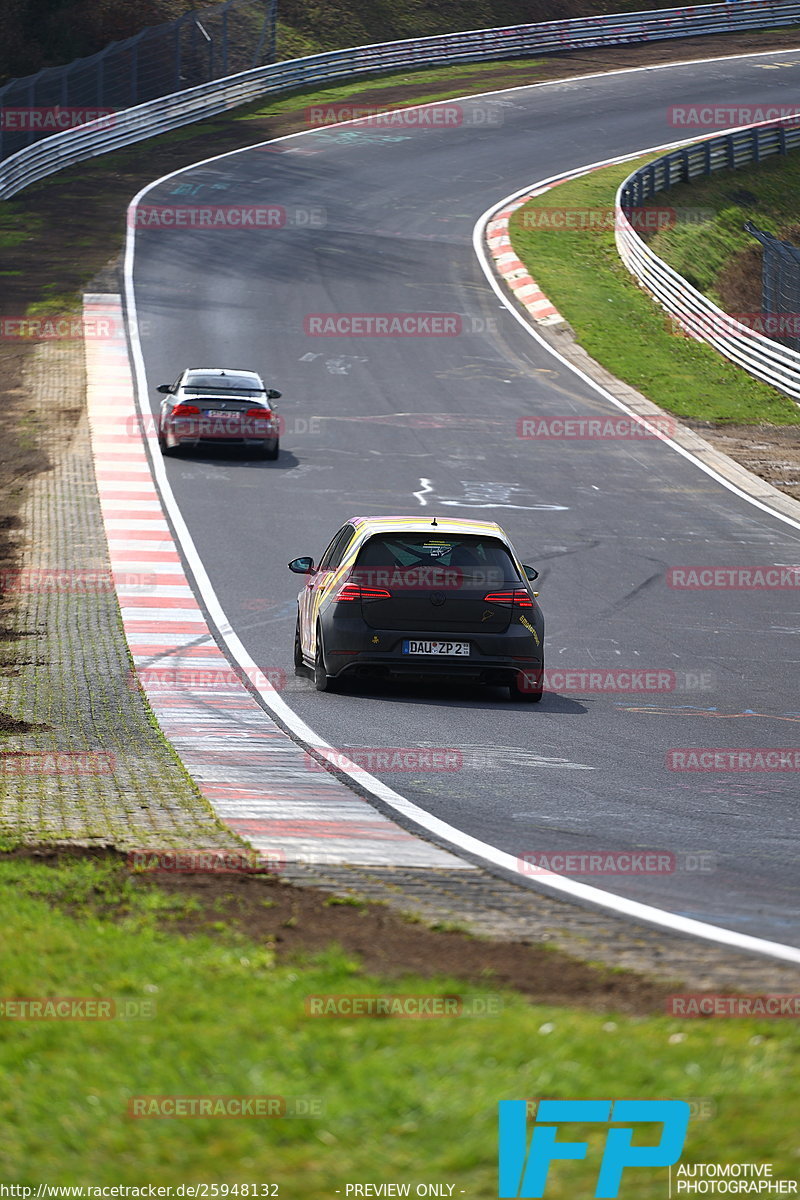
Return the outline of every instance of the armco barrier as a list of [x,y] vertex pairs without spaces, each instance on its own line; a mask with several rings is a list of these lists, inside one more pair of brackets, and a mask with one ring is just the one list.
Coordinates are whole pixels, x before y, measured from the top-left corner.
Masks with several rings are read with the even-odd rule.
[[718,170],[745,165],[800,146],[800,118],[798,114],[797,124],[762,123],[731,133],[707,139],[661,156],[626,178],[618,190],[615,203],[615,235],[618,252],[628,269],[674,319],[693,336],[709,344],[748,372],[800,401],[800,353],[759,334],[726,314],[651,250],[633,228],[625,214],[675,184],[684,183]]
[[737,0],[729,3],[582,18],[473,31],[351,48],[270,65],[165,96],[115,114],[113,122],[100,120],[48,137],[0,162],[0,199],[11,197],[30,184],[71,165],[198,120],[210,117],[265,95],[290,91],[323,82],[416,67],[528,56],[562,50],[633,43],[794,24],[800,20],[800,1],[773,4],[772,0]]

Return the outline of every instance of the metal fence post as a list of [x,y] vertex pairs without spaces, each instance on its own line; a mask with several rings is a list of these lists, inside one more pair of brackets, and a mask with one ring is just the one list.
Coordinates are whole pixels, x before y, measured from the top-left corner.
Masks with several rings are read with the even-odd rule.
[[276,61],[277,45],[277,8],[278,0],[271,0],[269,17],[270,27],[270,37],[268,54],[270,63]]
[[181,88],[182,31],[184,22],[184,18],[180,18],[175,24],[174,74],[174,90],[178,92]]
[[267,47],[265,57],[266,63],[274,63],[276,54],[277,0],[265,0],[265,15],[258,43],[252,61],[252,68],[258,67],[265,43]]
[[[195,17],[193,22],[194,30],[199,29],[201,34],[206,41],[208,46],[208,81],[211,82],[214,78],[214,43],[213,38],[208,32],[199,20]],[[196,44],[196,33],[194,42],[193,49]]]
[[[36,98],[36,82],[39,78],[41,72],[32,78],[28,87],[28,105],[32,110],[35,106]],[[26,144],[29,145],[34,139],[33,134],[29,131],[26,137]]]
[[131,48],[131,76],[130,80],[131,96],[131,103],[134,107],[138,102],[138,77],[139,57],[138,52],[139,44],[138,39]]

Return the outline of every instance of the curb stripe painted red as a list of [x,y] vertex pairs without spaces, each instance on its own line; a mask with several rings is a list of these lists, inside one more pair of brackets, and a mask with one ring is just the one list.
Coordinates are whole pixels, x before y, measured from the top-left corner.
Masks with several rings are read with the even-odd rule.
[[521,262],[512,248],[508,228],[510,219],[514,211],[526,203],[532,196],[540,194],[562,181],[558,179],[544,188],[537,189],[495,214],[486,227],[486,242],[493,259],[495,268],[518,301],[538,323],[551,325],[565,322],[564,318],[541,291],[530,275],[527,267]]

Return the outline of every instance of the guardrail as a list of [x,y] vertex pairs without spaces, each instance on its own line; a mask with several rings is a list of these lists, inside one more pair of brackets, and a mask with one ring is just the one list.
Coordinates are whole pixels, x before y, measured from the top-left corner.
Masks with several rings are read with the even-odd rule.
[[615,238],[618,251],[627,268],[689,335],[712,346],[746,371],[800,401],[800,353],[771,340],[727,314],[652,251],[634,229],[625,214],[675,184],[687,182],[715,171],[745,165],[800,146],[800,118],[798,114],[796,127],[763,123],[670,152],[639,169],[623,181],[617,193],[615,203]]
[[378,74],[398,69],[518,57],[579,48],[634,43],[800,23],[800,1],[774,4],[773,0],[738,0],[726,3],[538,23],[377,44],[335,51],[267,66],[175,93],[44,139],[0,162],[0,199],[9,198],[32,183],[71,165],[255,100],[264,95],[290,91],[333,80]]

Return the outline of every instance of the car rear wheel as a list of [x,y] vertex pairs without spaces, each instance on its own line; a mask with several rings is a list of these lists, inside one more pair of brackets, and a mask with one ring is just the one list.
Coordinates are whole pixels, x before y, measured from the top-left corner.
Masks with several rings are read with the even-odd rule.
[[513,683],[509,685],[510,696],[513,701],[525,703],[537,703],[541,701],[543,694],[544,667],[534,671],[518,672]]
[[274,444],[269,442],[265,442],[261,450],[262,457],[268,460],[277,460],[279,456],[279,440],[275,439]]
[[317,632],[314,668],[314,681],[316,689],[321,692],[331,692],[336,690],[335,680],[327,674],[324,659],[324,649],[322,639],[321,632],[318,628]]
[[169,446],[165,438],[161,432],[158,433],[158,443],[162,456],[174,456],[178,453],[179,447],[175,446],[173,447]]

